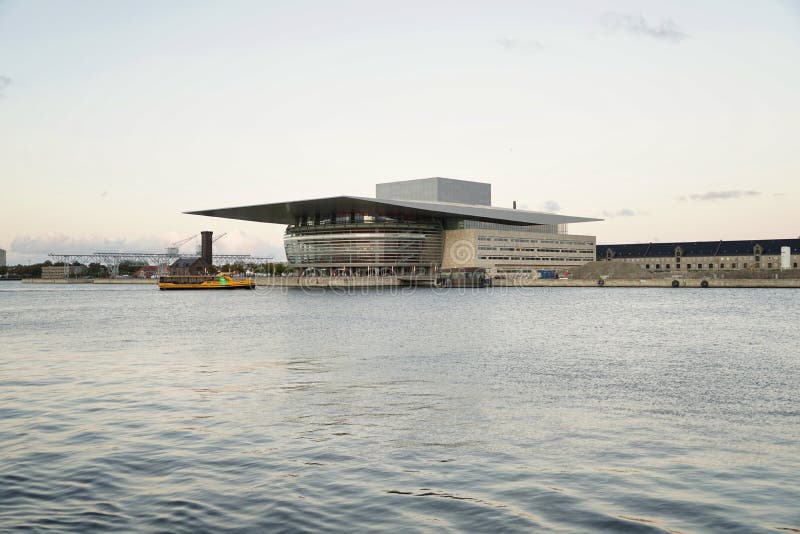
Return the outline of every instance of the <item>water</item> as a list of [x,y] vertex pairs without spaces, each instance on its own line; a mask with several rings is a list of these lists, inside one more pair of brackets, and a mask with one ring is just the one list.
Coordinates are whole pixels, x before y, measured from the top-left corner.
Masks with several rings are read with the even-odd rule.
[[548,289],[335,293],[328,291],[160,292],[152,286],[34,286],[6,281],[0,291],[0,530],[21,529],[175,531],[473,531],[800,532],[800,345],[798,292],[793,290]]

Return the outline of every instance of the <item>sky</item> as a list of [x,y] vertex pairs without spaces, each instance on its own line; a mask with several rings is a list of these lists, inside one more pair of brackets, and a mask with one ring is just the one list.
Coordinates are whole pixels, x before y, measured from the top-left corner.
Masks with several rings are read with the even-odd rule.
[[711,1],[472,1],[208,2],[0,0],[0,247],[7,250],[9,264],[43,261],[48,253],[140,250],[155,251],[202,230],[227,233],[214,250],[281,257],[283,226],[186,215],[184,211],[342,195],[373,196],[376,182],[437,176],[492,182],[493,204],[605,219],[570,226],[570,233],[598,236],[597,243],[783,238],[800,236],[800,0],[745,2]]

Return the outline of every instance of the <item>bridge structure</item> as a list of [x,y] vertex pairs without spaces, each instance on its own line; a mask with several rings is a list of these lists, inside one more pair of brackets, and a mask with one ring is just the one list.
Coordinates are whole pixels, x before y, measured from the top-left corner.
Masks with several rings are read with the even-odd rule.
[[[172,252],[168,253],[124,252],[97,252],[89,254],[61,254],[51,253],[47,255],[55,263],[64,263],[64,277],[68,277],[70,264],[77,262],[85,265],[96,263],[106,266],[111,272],[112,276],[117,276],[119,272],[119,265],[124,262],[139,263],[158,266],[160,275],[165,275],[169,266],[180,258],[196,258],[198,254],[188,254]],[[217,265],[233,264],[256,265],[263,264],[273,261],[273,257],[256,257],[246,254],[214,254],[212,264]]]

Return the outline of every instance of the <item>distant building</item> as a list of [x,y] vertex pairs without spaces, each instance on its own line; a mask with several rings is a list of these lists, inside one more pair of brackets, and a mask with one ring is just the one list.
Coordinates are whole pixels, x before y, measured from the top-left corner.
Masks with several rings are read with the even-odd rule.
[[195,257],[191,258],[181,258],[177,260],[170,266],[169,270],[170,274],[176,276],[199,275],[207,273],[210,265],[204,261],[202,257]]
[[800,238],[798,239],[780,239],[690,242],[597,245],[597,260],[615,261],[639,265],[643,271],[667,272],[692,271],[726,271],[786,269],[797,269],[800,258]]
[[133,277],[138,278],[151,278],[157,276],[159,273],[159,266],[153,266],[147,265],[149,266],[144,266],[137,270],[133,275]]
[[42,266],[42,279],[55,279],[84,276],[87,271],[87,267],[84,265],[63,265],[59,266]]
[[213,257],[212,250],[213,244],[212,231],[203,231],[201,234],[201,254],[199,257],[187,258],[181,258],[175,261],[170,267],[170,274],[174,276],[201,275],[207,274],[213,265],[212,261]]
[[0,249],[0,267],[6,267],[6,252],[4,249]]
[[289,266],[304,274],[337,275],[367,275],[384,274],[407,275],[429,274],[444,269],[485,269],[493,275],[529,274],[538,269],[568,268],[593,261],[595,254],[594,236],[567,234],[567,224],[592,221],[596,219],[491,206],[491,184],[436,177],[377,184],[375,198],[344,196],[189,212],[193,214],[286,225],[284,244]]

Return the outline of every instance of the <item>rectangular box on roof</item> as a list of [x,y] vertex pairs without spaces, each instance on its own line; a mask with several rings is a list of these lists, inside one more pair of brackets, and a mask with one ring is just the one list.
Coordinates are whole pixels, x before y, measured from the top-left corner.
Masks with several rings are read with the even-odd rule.
[[432,202],[444,202],[474,205],[491,206],[491,184],[478,182],[438,177],[399,181],[376,184],[376,198],[381,199],[425,201]]

